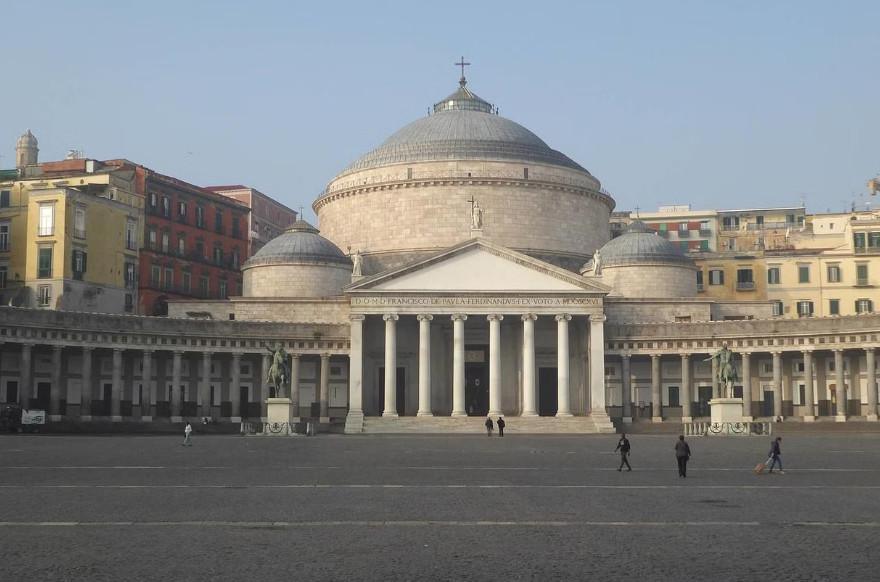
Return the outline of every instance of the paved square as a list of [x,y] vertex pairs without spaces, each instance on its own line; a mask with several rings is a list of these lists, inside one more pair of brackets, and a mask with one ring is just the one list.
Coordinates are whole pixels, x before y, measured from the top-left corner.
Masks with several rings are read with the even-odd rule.
[[875,552],[880,533],[880,435],[792,436],[782,441],[786,475],[756,476],[750,470],[768,451],[768,438],[690,439],[694,455],[687,480],[678,479],[672,449],[675,440],[665,436],[633,436],[632,473],[617,473],[616,437],[528,436],[434,436],[278,438],[196,437],[192,448],[181,447],[179,437],[68,437],[15,435],[0,438],[0,485],[4,501],[0,508],[3,579],[39,580],[227,580],[260,579],[355,580],[412,579],[464,580],[577,579],[629,580],[692,579],[739,580],[768,576],[776,580],[868,580],[876,576]]

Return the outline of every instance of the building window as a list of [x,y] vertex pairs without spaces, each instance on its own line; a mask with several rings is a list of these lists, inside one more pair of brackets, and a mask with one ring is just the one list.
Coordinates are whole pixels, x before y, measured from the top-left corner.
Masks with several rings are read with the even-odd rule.
[[872,300],[868,299],[857,299],[855,302],[855,310],[857,314],[869,313],[873,313],[873,304]]
[[168,196],[162,196],[162,215],[165,217],[171,217],[171,202]]
[[214,250],[214,262],[218,265],[222,263],[223,259],[223,252],[221,247],[215,245]]
[[136,232],[137,224],[135,221],[129,220],[126,223],[126,230],[125,235],[126,245],[126,249],[131,250],[137,250],[137,236]]
[[698,292],[702,292],[704,289],[704,284],[703,271],[699,269],[696,273],[696,277],[697,289]]
[[158,202],[158,198],[156,194],[154,193],[150,193],[149,198],[149,202],[151,207],[155,208],[157,206]]
[[52,278],[52,271],[53,249],[50,247],[40,247],[38,250],[38,267],[37,278]]
[[164,253],[168,253],[170,244],[170,236],[168,232],[163,232],[161,236],[161,251]]
[[185,218],[187,214],[187,205],[185,201],[179,201],[178,204],[178,217],[181,218]]
[[83,275],[86,271],[87,259],[87,254],[84,250],[75,249],[72,253],[72,264],[73,278],[77,280],[82,280]]
[[709,272],[709,285],[724,285],[724,271],[720,269],[710,269]]
[[39,215],[38,236],[50,236],[54,234],[54,204],[39,204]]
[[185,270],[182,274],[182,291],[187,294],[191,292],[191,274]]
[[798,265],[798,277],[799,283],[810,283],[810,267],[807,265]]
[[240,224],[241,218],[233,215],[232,224],[232,236],[235,238],[241,238],[241,233]]
[[753,277],[753,270],[750,268],[742,268],[737,270],[737,290],[755,290],[755,285]]
[[186,248],[185,238],[182,234],[178,239],[178,255],[183,256],[185,256]]
[[833,283],[837,283],[841,281],[841,271],[840,266],[835,264],[836,265],[828,265],[827,270],[827,274],[828,282]]
[[867,238],[868,236],[867,242],[869,248],[880,248],[880,232],[875,232],[873,231],[868,233]]
[[130,293],[126,293],[124,301],[125,301],[124,308],[125,312],[129,313],[133,311],[134,304],[133,301],[133,295]]
[[762,227],[764,224],[764,217],[763,215],[759,215],[755,217],[757,226]]
[[11,231],[11,226],[10,222],[0,222],[0,251],[10,251]]
[[857,286],[866,286],[869,284],[868,269],[868,264],[861,263],[856,265],[857,275]]
[[47,285],[39,285],[38,288],[38,306],[45,307],[50,305],[51,297],[51,286]]
[[680,407],[679,386],[668,386],[668,406],[673,407]]
[[201,297],[206,298],[208,297],[209,287],[209,277],[204,275],[200,277],[199,286],[199,290]]
[[173,268],[167,267],[164,269],[164,273],[163,288],[169,291],[173,286]]
[[2,190],[0,193],[0,208],[6,208],[10,206],[11,191],[7,190]]
[[223,211],[219,208],[215,208],[215,231],[218,233],[223,233]]
[[784,304],[782,300],[777,300],[773,302],[773,316],[782,316],[784,313]]
[[201,241],[197,241],[196,244],[196,255],[200,258],[206,258],[205,256],[205,252],[204,243]]
[[813,315],[813,301],[802,300],[797,302],[797,309],[798,317],[809,317]]
[[239,252],[237,248],[235,248],[232,252],[231,260],[233,268],[238,268],[239,266]]
[[218,290],[219,298],[224,299],[228,298],[227,287],[227,282],[220,280],[218,286]]
[[769,267],[767,273],[767,280],[768,284],[780,284],[781,280],[780,273],[780,267]]
[[4,289],[7,287],[8,273],[8,266],[4,265],[0,265],[0,289]]
[[86,209],[82,207],[77,206],[74,211],[74,238],[85,239],[86,237]]
[[161,280],[161,268],[157,265],[151,265],[151,286],[155,288],[159,287]]
[[148,245],[151,250],[157,250],[157,231],[151,228],[148,232]]
[[197,205],[196,210],[196,226],[200,228],[204,228],[204,207]]
[[136,286],[136,273],[135,264],[130,262],[126,262],[124,267],[125,285],[126,289],[134,289]]

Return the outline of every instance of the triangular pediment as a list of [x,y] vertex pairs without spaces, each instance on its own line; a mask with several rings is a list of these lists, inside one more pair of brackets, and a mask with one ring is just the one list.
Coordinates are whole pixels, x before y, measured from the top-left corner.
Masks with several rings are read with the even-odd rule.
[[607,294],[609,289],[574,273],[506,248],[478,239],[473,239],[429,258],[361,280],[348,288],[348,292],[429,293],[588,293]]

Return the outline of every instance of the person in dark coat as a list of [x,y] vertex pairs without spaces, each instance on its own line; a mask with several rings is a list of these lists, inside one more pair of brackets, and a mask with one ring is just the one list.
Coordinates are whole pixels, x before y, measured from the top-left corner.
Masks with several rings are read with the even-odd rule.
[[776,437],[776,439],[771,442],[771,447],[769,453],[771,461],[768,473],[773,473],[774,467],[778,464],[779,469],[777,474],[784,474],[781,458],[781,448],[780,443],[783,437]]
[[503,437],[504,435],[504,429],[506,424],[503,418],[500,415],[497,421],[497,425],[499,433],[499,437]]
[[491,437],[494,428],[494,424],[490,417],[487,417],[485,423],[484,422],[487,432],[487,436]]
[[622,433],[619,441],[615,450],[620,452],[621,460],[618,471],[622,471],[623,466],[626,465],[628,472],[632,470],[628,460],[628,456],[631,449],[630,441],[626,437],[626,433]]
[[687,463],[691,455],[690,448],[683,435],[680,435],[678,441],[675,445],[675,452],[678,465],[679,478],[686,478]]

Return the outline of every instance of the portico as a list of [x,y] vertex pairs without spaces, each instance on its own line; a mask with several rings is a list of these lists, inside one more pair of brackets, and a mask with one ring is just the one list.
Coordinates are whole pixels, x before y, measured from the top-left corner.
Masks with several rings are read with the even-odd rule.
[[350,402],[363,401],[363,415],[391,419],[407,416],[422,417],[555,416],[560,418],[591,415],[606,422],[604,395],[603,334],[604,325],[603,298],[606,290],[582,277],[479,239],[474,239],[422,262],[360,281],[348,289],[352,307],[352,377],[357,361],[361,361],[362,393],[349,397]]

